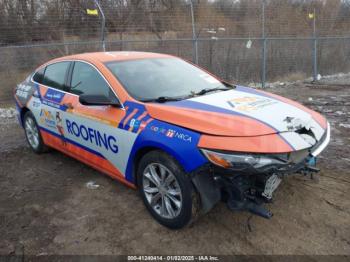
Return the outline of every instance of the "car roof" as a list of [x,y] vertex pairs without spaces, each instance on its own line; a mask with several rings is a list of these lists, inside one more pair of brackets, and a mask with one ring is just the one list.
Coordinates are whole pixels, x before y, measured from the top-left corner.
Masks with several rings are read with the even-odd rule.
[[103,63],[115,61],[122,61],[142,59],[160,58],[173,57],[173,56],[165,54],[147,52],[125,51],[118,51],[114,52],[98,52],[78,54],[63,57],[56,59],[52,60],[54,61],[71,60],[83,60],[92,62],[96,62],[97,61]]

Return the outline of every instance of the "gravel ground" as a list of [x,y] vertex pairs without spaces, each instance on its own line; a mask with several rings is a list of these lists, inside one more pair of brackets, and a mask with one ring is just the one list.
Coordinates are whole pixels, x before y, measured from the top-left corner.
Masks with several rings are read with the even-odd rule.
[[290,177],[285,179],[276,193],[274,203],[268,206],[275,215],[270,221],[245,213],[234,213],[229,211],[224,204],[220,204],[189,228],[177,231],[171,231],[157,224],[146,211],[137,192],[62,154],[55,151],[42,155],[35,155],[26,144],[23,132],[17,124],[14,114],[0,111],[0,254],[36,255],[51,254],[185,254],[309,254],[350,254],[350,136],[350,86],[314,85],[298,83],[268,90],[297,100],[323,113],[330,120],[332,127],[332,139],[330,145],[320,158],[319,165],[322,171],[316,179],[312,180],[306,177]]

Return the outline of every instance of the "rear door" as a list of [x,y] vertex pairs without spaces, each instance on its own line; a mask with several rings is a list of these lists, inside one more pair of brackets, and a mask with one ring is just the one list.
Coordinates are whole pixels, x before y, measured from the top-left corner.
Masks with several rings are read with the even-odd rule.
[[33,95],[33,98],[29,101],[30,105],[28,105],[35,117],[40,128],[41,133],[45,143],[59,150],[65,150],[66,141],[64,137],[62,125],[62,114],[65,112],[66,108],[64,101],[67,89],[67,77],[72,63],[68,61],[54,63],[40,69],[35,73],[32,79],[36,86],[37,90]]

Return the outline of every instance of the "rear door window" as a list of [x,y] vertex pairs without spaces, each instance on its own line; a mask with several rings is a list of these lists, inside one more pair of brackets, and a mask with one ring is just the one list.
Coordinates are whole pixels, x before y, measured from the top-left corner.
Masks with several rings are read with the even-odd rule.
[[47,66],[44,75],[42,83],[43,84],[47,86],[62,90],[65,90],[66,75],[68,71],[69,65],[70,67],[70,62],[61,62],[53,64]]
[[33,77],[33,80],[38,83],[41,84],[42,84],[42,83],[44,76],[45,68],[46,67],[42,68],[35,73]]

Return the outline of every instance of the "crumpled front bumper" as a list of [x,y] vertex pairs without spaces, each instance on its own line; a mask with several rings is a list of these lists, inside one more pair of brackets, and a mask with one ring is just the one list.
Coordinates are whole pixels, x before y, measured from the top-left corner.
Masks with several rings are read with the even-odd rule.
[[331,124],[327,123],[327,128],[326,132],[323,136],[311,149],[311,155],[315,157],[319,155],[328,145],[330,141],[330,125]]
[[299,173],[305,174],[319,172],[315,167],[316,163],[316,157],[328,145],[330,138],[330,132],[328,128],[324,136],[315,146],[309,149],[304,152],[300,152],[296,158],[299,159],[298,163],[289,163],[281,165],[272,165],[257,169],[252,168],[241,170],[234,170],[227,168],[222,168],[210,163],[203,166],[191,174],[192,181],[196,189],[200,196],[202,205],[202,212],[207,212],[217,203],[221,200],[227,203],[228,207],[232,210],[245,210],[269,219],[272,215],[269,211],[262,207],[262,204],[270,202],[272,197],[272,193],[266,195],[266,184],[269,178],[276,175],[280,178],[284,176]]
[[281,178],[284,176],[297,173],[305,174],[318,172],[316,166],[316,157],[326,148],[330,141],[330,125],[328,124],[327,129],[323,136],[315,145],[310,148],[289,153],[288,162],[281,164],[272,164],[257,168],[252,167],[240,169],[228,168],[219,167],[211,163],[206,164],[191,174],[192,181],[198,193],[200,194],[203,212],[209,211],[215,204],[221,200],[227,203],[228,207],[232,210],[245,210],[269,219],[273,215],[261,205],[271,201],[273,192],[278,185],[270,192],[266,192],[270,185],[271,178],[278,177],[276,184],[279,184]]

